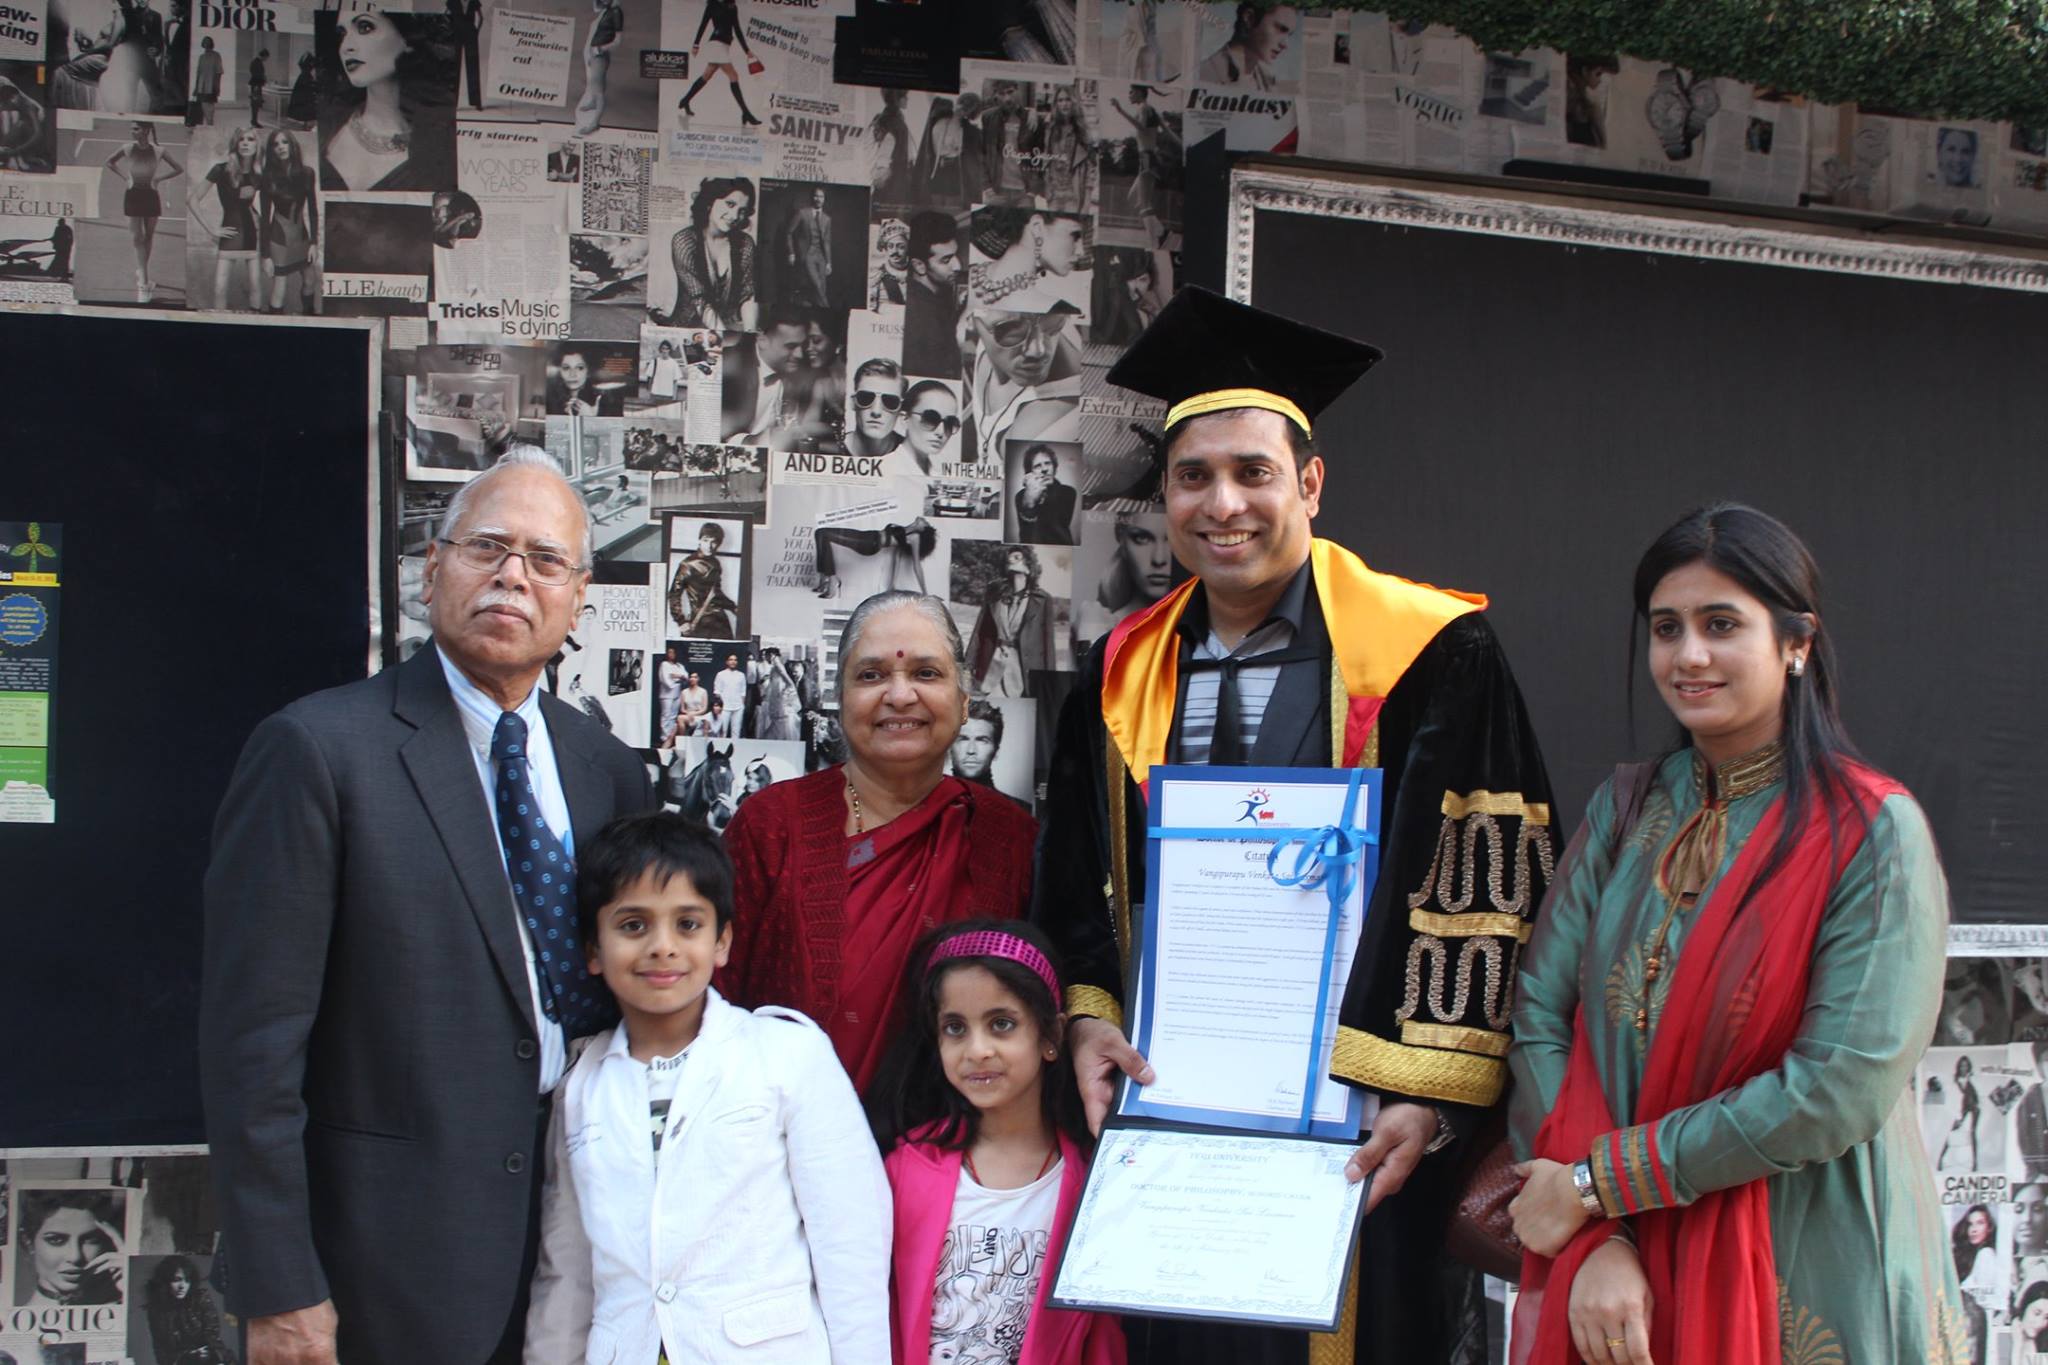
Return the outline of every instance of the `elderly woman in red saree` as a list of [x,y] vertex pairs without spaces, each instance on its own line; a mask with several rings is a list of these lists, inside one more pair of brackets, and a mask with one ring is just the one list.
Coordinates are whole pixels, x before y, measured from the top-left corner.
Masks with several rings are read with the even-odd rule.
[[1691,513],[1652,544],[1634,575],[1635,609],[1649,629],[1648,670],[1685,736],[1659,763],[1624,768],[1594,796],[1583,832],[1557,873],[1523,964],[1514,1019],[1512,1133],[1527,1178],[1511,1209],[1526,1251],[1513,1343],[1521,1365],[1719,1365],[1723,1362],[1969,1361],[1964,1311],[1912,1098],[1912,1070],[1933,1032],[1943,978],[1948,893],[1926,817],[1901,785],[1856,758],[1837,716],[1835,667],[1812,557],[1790,529],[1752,508],[1722,504]]
[[806,1012],[824,1028],[857,1087],[865,1089],[889,1041],[894,997],[912,946],[923,932],[941,923],[984,916],[1018,918],[1028,904],[1036,823],[1030,815],[994,789],[946,775],[944,766],[967,711],[961,638],[943,601],[923,594],[893,590],[870,597],[858,606],[842,631],[839,653],[840,720],[849,753],[845,763],[769,787],[744,803],[725,834],[735,868],[735,908],[742,931],[715,984],[729,999],[746,1007],[780,1003]]

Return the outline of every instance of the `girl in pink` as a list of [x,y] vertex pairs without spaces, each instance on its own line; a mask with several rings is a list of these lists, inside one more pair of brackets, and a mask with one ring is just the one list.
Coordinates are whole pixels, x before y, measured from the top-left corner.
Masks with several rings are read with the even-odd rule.
[[935,929],[912,951],[902,997],[902,1027],[870,1091],[869,1107],[894,1193],[895,1229],[892,1283],[894,1365],[1125,1365],[1122,1332],[1113,1316],[1051,1309],[1052,1273],[1083,1187],[1089,1141],[1073,1073],[1062,1043],[1061,992],[1050,946],[1037,930],[1016,920],[969,920]]

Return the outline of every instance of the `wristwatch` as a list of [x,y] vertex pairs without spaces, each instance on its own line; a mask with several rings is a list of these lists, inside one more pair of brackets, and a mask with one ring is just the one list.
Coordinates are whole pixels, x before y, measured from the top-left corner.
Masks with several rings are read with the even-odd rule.
[[1589,1215],[1599,1218],[1607,1218],[1607,1212],[1600,1198],[1594,1180],[1590,1160],[1582,1159],[1571,1167],[1574,1186],[1581,1202]]
[[1424,1149],[1424,1156],[1431,1155],[1449,1145],[1455,1137],[1455,1133],[1448,1121],[1441,1106],[1431,1106],[1435,1120],[1436,1132]]

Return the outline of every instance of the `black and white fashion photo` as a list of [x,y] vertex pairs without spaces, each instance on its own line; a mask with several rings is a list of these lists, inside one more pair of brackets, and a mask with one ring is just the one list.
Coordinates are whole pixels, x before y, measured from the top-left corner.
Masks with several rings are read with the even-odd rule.
[[1128,512],[1111,514],[1085,513],[1075,562],[1076,599],[1073,604],[1074,649],[1077,659],[1121,619],[1160,600],[1173,586],[1176,566],[1167,537],[1166,519],[1163,513]]
[[190,31],[183,0],[175,11],[167,10],[165,0],[55,0],[48,8],[46,51],[53,64],[50,75],[51,107],[95,111],[109,115],[169,115],[183,112],[189,39],[174,43],[171,30]]
[[1072,551],[996,541],[957,540],[953,543],[949,603],[967,644],[967,683],[975,696],[1036,698],[1050,685],[1046,675],[1060,669],[1069,652]]
[[624,415],[626,395],[637,390],[639,349],[637,343],[571,340],[551,345],[545,410],[554,415],[615,417]]
[[998,309],[969,309],[966,325],[972,349],[966,372],[966,454],[976,466],[995,469],[1005,468],[1009,440],[1072,441],[1078,439],[1083,371],[1083,339],[1073,312],[1061,307],[1037,315]]
[[1072,310],[1078,321],[1086,322],[1092,305],[1092,219],[1077,212],[1027,207],[984,206],[973,211],[970,228],[969,298],[973,306],[1039,314],[1058,307]]
[[666,608],[670,635],[730,639],[743,637],[748,619],[745,606],[749,593],[749,530],[745,520],[728,517],[713,518],[671,513],[667,518],[669,554]]
[[687,218],[658,220],[653,224],[649,274],[650,313],[655,321],[667,327],[736,331],[753,331],[759,322],[758,243],[759,200],[755,180],[744,176],[712,175],[700,178],[687,188]]
[[430,191],[457,188],[454,115],[459,49],[448,15],[364,8],[343,13],[321,10],[314,17],[320,84],[316,103],[320,154],[319,173],[322,190],[381,191]]
[[216,1293],[210,1282],[213,1257],[174,1254],[132,1256],[128,1275],[140,1286],[141,1310],[128,1313],[127,1353],[135,1365],[233,1365],[238,1357],[229,1343],[234,1330],[225,1325]]
[[761,182],[757,271],[763,303],[801,308],[851,309],[867,307],[867,260],[870,213],[869,186],[766,179]]
[[1038,707],[1031,701],[1009,697],[984,696],[971,699],[963,722],[949,751],[948,772],[960,779],[996,788],[1029,807],[1036,797],[1033,770]]
[[740,517],[757,524],[767,519],[769,503],[769,454],[765,448],[694,442],[680,447],[678,471],[655,476],[652,491],[656,513]]
[[186,292],[188,214],[184,177],[191,171],[187,129],[178,124],[103,118],[91,120],[88,127],[59,127],[56,138],[58,164],[98,170],[98,214],[72,220],[70,241],[61,243],[51,228],[49,264],[56,265],[64,248],[78,302],[183,308]]
[[1005,538],[1023,544],[1069,546],[1077,543],[1078,488],[1082,466],[1082,448],[1077,442],[1010,439],[1006,444]]

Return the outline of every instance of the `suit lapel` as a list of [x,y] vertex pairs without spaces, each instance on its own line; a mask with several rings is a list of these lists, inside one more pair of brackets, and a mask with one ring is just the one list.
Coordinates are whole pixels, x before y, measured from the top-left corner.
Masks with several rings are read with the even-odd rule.
[[576,851],[586,848],[614,812],[610,779],[595,764],[588,748],[575,733],[578,716],[573,709],[544,692],[540,699],[556,761],[558,774],[569,809]]
[[395,714],[418,729],[400,748],[400,757],[437,834],[500,973],[530,1027],[535,1027],[531,992],[507,876],[490,809],[436,650],[428,645],[399,669]]

